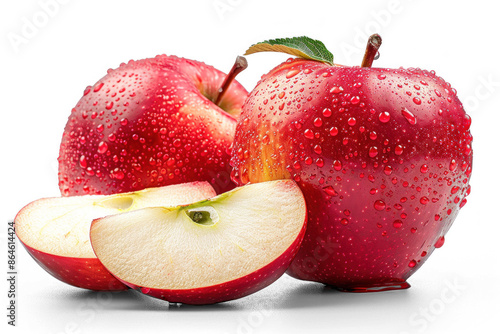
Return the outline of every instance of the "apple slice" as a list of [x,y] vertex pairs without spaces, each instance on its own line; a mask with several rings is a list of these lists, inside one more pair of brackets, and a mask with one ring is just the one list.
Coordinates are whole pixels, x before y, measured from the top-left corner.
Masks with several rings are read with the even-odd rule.
[[231,300],[251,294],[269,285],[283,274],[293,259],[304,236],[306,224],[306,208],[304,198],[301,191],[293,180],[279,180],[243,186],[210,199],[185,206],[148,208],[94,220],[91,226],[90,237],[94,252],[105,267],[123,283],[147,295],[169,301],[190,304],[209,304]]
[[193,182],[188,183],[141,190],[141,191],[104,196],[100,195],[92,195],[41,199],[33,202],[24,207],[17,215],[15,219],[15,226],[16,234],[28,251],[38,264],[53,276],[64,282],[78,287],[96,290],[122,290],[128,288],[113,277],[102,265],[96,257],[92,249],[89,238],[89,231],[92,219],[151,206],[173,206],[186,204],[216,196],[215,192],[208,182]]

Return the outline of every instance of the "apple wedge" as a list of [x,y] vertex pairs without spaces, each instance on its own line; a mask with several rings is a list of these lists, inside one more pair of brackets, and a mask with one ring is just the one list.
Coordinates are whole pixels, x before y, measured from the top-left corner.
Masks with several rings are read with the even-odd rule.
[[147,208],[94,220],[91,226],[90,237],[94,252],[107,270],[125,284],[147,295],[169,301],[190,304],[209,304],[231,300],[251,294],[271,284],[285,272],[293,259],[304,236],[306,224],[306,205],[301,191],[293,180],[279,180],[247,185],[230,191],[213,198],[185,206]]
[[122,290],[127,288],[107,271],[96,257],[92,249],[89,238],[89,230],[93,219],[110,215],[129,211],[151,206],[174,206],[186,204],[216,196],[215,191],[208,182],[193,182],[156,188],[150,188],[135,192],[115,194],[106,196],[102,195],[92,195],[41,199],[33,202],[24,207],[17,215],[15,219],[15,230],[19,239],[38,264],[53,276],[64,282],[74,286],[94,290]]

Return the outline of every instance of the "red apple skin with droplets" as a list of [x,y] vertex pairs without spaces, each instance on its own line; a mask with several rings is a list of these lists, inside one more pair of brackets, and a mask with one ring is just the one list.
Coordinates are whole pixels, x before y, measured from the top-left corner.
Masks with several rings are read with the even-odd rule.
[[63,134],[59,156],[59,187],[63,196],[94,194],[110,194],[140,190],[146,188],[197,181],[209,181],[218,194],[230,190],[235,186],[230,180],[230,149],[238,116],[242,105],[248,93],[237,81],[232,82],[218,106],[214,104],[225,75],[213,67],[200,62],[173,56],[160,55],[154,58],[128,62],[111,71],[94,85],[86,88],[83,96],[71,113]]
[[35,249],[23,243],[23,245],[31,256],[40,266],[54,277],[61,281],[77,287],[99,291],[113,291],[126,290],[129,288],[119,281],[106,270],[97,258],[77,258],[61,256],[46,253]]
[[433,72],[417,69],[391,69],[333,66],[320,62],[301,59],[290,59],[263,76],[246,101],[236,129],[232,160],[232,179],[241,184],[284,178],[293,178],[303,190],[308,210],[308,227],[303,243],[287,273],[296,278],[324,283],[346,291],[364,292],[408,288],[407,280],[444,241],[444,237],[470,193],[469,181],[472,165],[472,137],[469,130],[471,122],[453,88]]

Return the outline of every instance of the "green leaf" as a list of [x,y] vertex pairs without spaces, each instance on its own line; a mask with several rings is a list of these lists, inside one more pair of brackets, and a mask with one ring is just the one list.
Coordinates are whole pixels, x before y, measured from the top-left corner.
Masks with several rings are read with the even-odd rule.
[[281,52],[307,59],[319,61],[333,65],[333,54],[327,50],[325,46],[321,41],[315,40],[305,36],[300,37],[286,38],[281,38],[269,40],[252,45],[244,54],[247,55],[259,52]]

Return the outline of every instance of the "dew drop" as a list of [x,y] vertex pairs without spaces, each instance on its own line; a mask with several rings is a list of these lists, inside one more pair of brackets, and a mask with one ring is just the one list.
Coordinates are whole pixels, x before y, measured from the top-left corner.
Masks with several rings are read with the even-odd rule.
[[403,152],[403,147],[401,145],[397,145],[394,150],[394,153],[397,155],[401,155]]
[[404,108],[402,110],[402,114],[405,118],[411,125],[415,125],[417,122],[417,120],[413,113],[411,113],[408,109]]
[[325,108],[322,113],[324,117],[330,117],[332,114],[332,112],[330,108]]
[[413,100],[414,103],[418,105],[422,104],[421,103],[421,99],[417,97],[414,97]]
[[332,127],[330,130],[330,135],[332,136],[336,136],[338,133],[338,128],[336,127]]
[[430,200],[426,197],[424,196],[420,198],[420,202],[421,204],[426,205],[429,201]]
[[401,220],[395,220],[393,223],[393,227],[396,228],[401,228],[403,224]]
[[328,195],[333,197],[338,195],[337,194],[337,193],[332,186],[327,186],[323,188],[323,191]]
[[288,71],[286,75],[287,80],[288,79],[293,77],[299,73],[300,73],[300,70],[294,69],[289,71]]
[[80,167],[85,168],[87,167],[87,163],[86,158],[83,154],[79,159],[79,163]]
[[374,203],[374,208],[379,211],[381,211],[385,209],[386,205],[384,201],[380,200],[376,200]]
[[450,163],[449,168],[452,172],[453,171],[457,168],[457,163],[455,159],[452,159]]
[[304,132],[304,136],[309,139],[313,139],[314,137],[314,132],[312,130],[308,129],[307,128]]
[[100,82],[102,83],[99,83],[95,86],[93,91],[96,92],[97,92],[103,87],[104,83]]
[[339,160],[335,160],[333,163],[333,167],[336,171],[340,171],[342,167],[342,165],[340,161]]
[[378,151],[377,147],[374,147],[374,146],[370,148],[369,151],[369,156],[373,158],[374,157],[378,155]]
[[434,245],[435,248],[441,248],[444,244],[445,240],[444,236],[440,236]]
[[416,266],[417,262],[415,260],[411,260],[408,265],[408,267],[413,268]]
[[346,225],[348,225],[349,221],[347,218],[342,218],[340,222],[341,222],[341,224],[345,226]]
[[343,91],[343,88],[342,87],[338,87],[334,86],[330,91],[330,93],[337,94]]
[[98,153],[103,154],[108,150],[108,146],[106,142],[102,141],[98,144]]
[[385,111],[379,114],[379,119],[382,123],[386,123],[390,120],[390,116],[389,112]]

